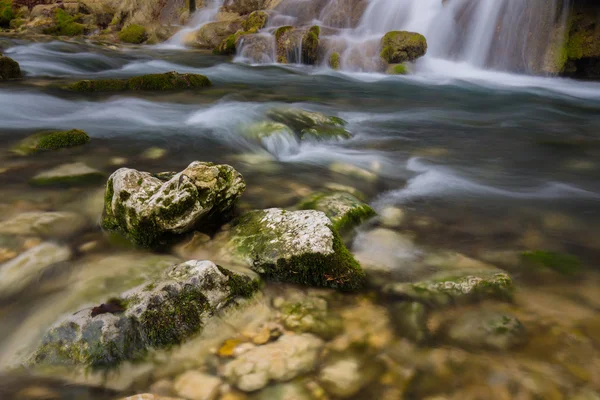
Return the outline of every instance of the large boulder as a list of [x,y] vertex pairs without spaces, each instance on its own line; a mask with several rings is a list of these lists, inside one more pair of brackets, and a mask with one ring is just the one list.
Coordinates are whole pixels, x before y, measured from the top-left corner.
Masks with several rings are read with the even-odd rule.
[[403,31],[390,31],[381,39],[381,45],[382,49],[380,55],[382,59],[391,64],[396,64],[414,60],[425,55],[427,50],[427,42],[424,36],[418,33]]
[[198,48],[207,49],[212,49],[216,47],[229,36],[237,32],[242,26],[242,19],[236,19],[234,20],[228,20],[211,22],[204,25],[197,31],[195,32],[186,39],[187,44]]
[[148,173],[122,167],[111,175],[106,186],[105,207],[101,225],[106,229],[119,231],[135,243],[144,246],[152,246],[165,236],[188,232],[202,223],[216,218],[229,211],[245,189],[245,183],[241,175],[232,166],[201,162],[193,162],[184,170],[165,182]]
[[81,365],[95,367],[112,367],[122,361],[141,358],[150,348],[159,348],[180,343],[185,339],[200,331],[210,317],[239,298],[251,296],[258,287],[258,281],[248,276],[237,274],[220,267],[209,261],[192,260],[175,266],[168,271],[163,278],[124,293],[118,298],[109,300],[100,306],[84,309],[63,318],[47,331],[40,346],[29,359],[32,364],[66,365]]
[[175,71],[161,74],[150,74],[127,79],[82,80],[65,86],[64,89],[76,92],[104,92],[127,91],[158,91],[181,90],[203,88],[211,85],[210,81],[206,76],[198,74],[180,74]]
[[323,140],[336,138],[339,139],[349,139],[352,135],[345,127],[347,122],[338,117],[330,116],[317,112],[309,111],[297,108],[287,108],[281,107],[272,109],[267,112],[267,116],[272,120],[288,126],[301,139],[310,138]]
[[343,290],[356,290],[362,288],[365,282],[364,272],[342,242],[331,221],[324,213],[312,210],[302,211],[288,211],[274,208],[249,212],[233,222],[227,248],[228,253],[250,266],[254,271],[276,280],[315,286],[331,287]]
[[0,55],[0,81],[7,80],[13,80],[22,78],[22,73],[19,64],[11,58],[4,56]]

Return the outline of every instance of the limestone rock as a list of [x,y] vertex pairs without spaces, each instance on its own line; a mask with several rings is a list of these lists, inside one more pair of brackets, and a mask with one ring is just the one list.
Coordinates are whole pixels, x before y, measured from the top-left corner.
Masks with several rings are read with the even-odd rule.
[[362,223],[367,219],[375,215],[375,211],[368,205],[362,202],[349,193],[341,192],[334,192],[330,193],[318,193],[311,196],[299,204],[298,209],[311,209],[324,212],[331,220],[334,228],[340,232],[344,232],[353,229]]
[[165,182],[148,173],[126,168],[121,168],[111,175],[106,186],[105,208],[101,225],[106,229],[119,231],[136,243],[143,246],[152,246],[165,235],[186,233],[202,223],[228,212],[245,189],[245,183],[241,175],[231,166],[200,162],[193,162],[184,170]]
[[252,349],[226,364],[224,370],[224,375],[232,385],[241,390],[250,392],[263,388],[271,381],[284,382],[311,371],[315,368],[320,350],[323,344],[321,340],[310,334],[302,334],[300,335],[284,335],[278,341]]
[[69,164],[65,164],[44,172],[42,172],[36,175],[30,180],[30,184],[37,186],[56,185],[79,185],[92,184],[100,182],[106,177],[103,173],[80,162]]
[[112,367],[124,360],[137,359],[143,356],[148,349],[173,345],[200,331],[207,320],[217,311],[229,305],[239,297],[248,297],[257,289],[258,283],[255,279],[226,270],[209,261],[192,260],[175,266],[166,272],[163,278],[123,293],[118,299],[111,299],[101,306],[81,310],[65,317],[48,330],[40,346],[29,360],[32,364],[85,365],[95,367]]
[[346,290],[356,290],[364,285],[364,274],[360,266],[345,247],[331,222],[324,213],[312,210],[292,212],[274,208],[249,212],[232,223],[228,247],[228,252],[250,266],[254,271],[277,280],[317,286],[331,287]]
[[319,380],[327,392],[333,395],[337,398],[351,398],[357,394],[361,389],[365,387],[373,381],[381,371],[381,367],[371,359],[364,356],[348,355],[339,355],[330,356],[320,373]]
[[194,370],[186,372],[177,378],[174,384],[174,389],[177,394],[183,398],[191,400],[213,400],[217,399],[222,382],[218,377],[213,376]]

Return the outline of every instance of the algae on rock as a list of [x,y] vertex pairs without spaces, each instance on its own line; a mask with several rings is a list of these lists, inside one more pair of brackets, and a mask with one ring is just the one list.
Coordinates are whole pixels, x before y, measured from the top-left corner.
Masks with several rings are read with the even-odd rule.
[[126,168],[119,169],[110,176],[106,186],[104,214],[102,220],[102,226],[106,229],[119,231],[138,245],[149,247],[154,245],[165,236],[187,232],[204,222],[220,218],[232,208],[245,189],[245,183],[241,175],[231,166],[200,162],[193,162],[184,170],[165,182],[148,173]]
[[330,116],[317,112],[304,110],[297,108],[286,108],[280,107],[272,109],[267,112],[267,116],[272,120],[286,125],[293,130],[296,135],[301,139],[311,138],[324,140],[336,138],[341,139],[347,139],[353,136],[345,127],[347,122],[338,117]]
[[29,182],[31,184],[37,186],[60,185],[60,186],[73,185],[81,185],[99,183],[106,177],[103,173],[80,162],[75,162],[77,163],[64,164],[52,169],[40,173],[34,176]]
[[390,31],[382,38],[381,43],[382,50],[380,55],[386,62],[394,64],[397,63],[403,63],[407,61],[413,61],[420,57],[424,56],[427,50],[427,41],[423,35],[416,33],[404,31]]
[[56,150],[63,148],[78,146],[88,143],[90,140],[89,136],[83,131],[77,129],[73,129],[68,131],[63,131],[41,132],[25,138],[12,148],[12,152],[21,155],[28,155],[39,151]]
[[117,299],[110,299],[100,306],[81,310],[74,314],[66,316],[47,331],[42,343],[29,360],[30,364],[69,365],[81,365],[95,367],[115,367],[120,361],[140,359],[150,348],[161,348],[178,344],[192,335],[200,332],[207,321],[215,312],[228,306],[240,298],[251,296],[258,288],[259,283],[256,278],[237,274],[217,266],[210,261],[191,260],[173,267],[162,278],[124,293]]
[[312,195],[299,204],[297,208],[306,210],[311,209],[324,212],[331,220],[335,229],[342,233],[350,230],[359,225],[367,219],[375,215],[375,211],[368,205],[362,202],[352,195],[344,192],[334,192],[330,193],[317,193]]
[[233,221],[229,239],[229,244],[226,248],[233,256],[249,265],[254,271],[276,280],[314,286],[330,287],[348,291],[363,288],[366,276],[360,266],[342,242],[337,231],[324,213],[312,210],[300,211],[288,211],[280,209],[268,209],[250,212]]
[[140,44],[147,40],[148,36],[146,30],[142,25],[133,24],[123,28],[119,33],[118,37],[122,42],[134,44]]
[[67,90],[77,92],[96,92],[133,91],[157,91],[180,90],[200,88],[210,86],[211,82],[206,76],[198,74],[180,74],[175,71],[161,74],[150,74],[127,79],[84,80],[70,84],[64,87]]

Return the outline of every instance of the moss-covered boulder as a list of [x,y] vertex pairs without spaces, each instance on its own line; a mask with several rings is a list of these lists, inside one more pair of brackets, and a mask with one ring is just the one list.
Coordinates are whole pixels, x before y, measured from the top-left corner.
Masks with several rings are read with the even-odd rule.
[[146,28],[140,25],[134,24],[125,27],[119,32],[118,36],[120,41],[127,43],[136,44],[140,44],[144,42],[148,39],[148,35],[146,31]]
[[392,64],[403,63],[409,61],[413,61],[425,55],[427,50],[427,41],[423,35],[416,33],[404,31],[390,31],[381,39],[381,45],[382,49],[380,55],[385,61]]
[[61,8],[55,8],[53,11],[53,15],[54,25],[45,29],[43,33],[48,34],[63,36],[76,36],[81,35],[85,33],[85,26],[79,22],[76,16],[71,15]]
[[234,303],[236,299],[251,296],[260,284],[256,278],[235,273],[220,267],[209,261],[192,260],[169,269],[162,278],[124,293],[119,298],[109,299],[103,304],[96,307],[81,310],[62,319],[49,329],[39,347],[30,358],[30,363],[37,365],[79,365],[95,367],[112,367],[122,361],[140,359],[150,348],[162,348],[181,343],[184,339],[199,332],[214,313]]
[[303,35],[298,36],[296,29],[292,26],[281,26],[274,33],[276,45],[276,62],[284,64],[293,63],[295,60],[289,58],[295,54],[295,50],[300,46],[301,36]]
[[386,71],[387,74],[394,75],[404,75],[408,74],[408,70],[407,66],[403,63],[399,64],[393,64],[389,65]]
[[213,49],[219,46],[225,39],[239,31],[242,25],[242,19],[235,19],[233,20],[228,20],[211,22],[203,25],[202,27],[185,38],[184,41],[187,45],[204,49]]
[[68,186],[94,184],[102,182],[106,177],[103,173],[80,162],[65,164],[49,170],[40,173],[34,176],[29,182],[31,185],[38,186]]
[[201,162],[193,162],[184,170],[166,181],[154,177],[149,173],[126,168],[119,169],[110,176],[106,186],[105,203],[102,225],[105,229],[119,231],[136,244],[147,247],[155,245],[161,239],[169,235],[185,233],[205,222],[221,219],[234,205],[245,189],[245,183],[241,175],[232,166]]
[[311,209],[324,212],[331,220],[334,228],[340,232],[346,232],[361,224],[367,219],[375,215],[375,211],[368,205],[359,200],[351,194],[343,192],[332,192],[328,193],[317,193],[310,196],[299,204],[297,208],[305,210]]
[[210,81],[206,76],[197,74],[180,74],[176,72],[170,72],[161,74],[150,74],[127,79],[84,80],[67,85],[63,89],[76,92],[103,92],[126,91],[158,91],[181,90],[203,88],[211,85]]
[[457,304],[467,304],[492,299],[507,301],[512,301],[513,283],[509,275],[503,271],[492,266],[455,253],[440,253],[427,256],[423,262],[421,270],[426,274],[420,276],[418,280],[411,282],[397,282],[389,283],[383,286],[383,291],[390,296],[417,301],[433,307],[442,307]]
[[28,137],[24,139],[11,149],[13,153],[21,155],[27,155],[41,151],[55,150],[83,145],[89,142],[91,138],[83,131],[74,129],[67,131],[59,131],[41,132]]
[[238,40],[244,35],[244,31],[238,30],[237,32],[228,36],[213,50],[213,54],[218,55],[233,55],[236,53],[237,45]]
[[288,211],[280,209],[269,209],[265,210],[252,211],[233,221],[227,248],[229,254],[249,265],[252,269],[270,279],[307,285],[337,288],[343,290],[356,290],[362,288],[365,282],[364,272],[345,246],[331,222],[324,213],[312,210],[302,211]]
[[293,130],[286,125],[278,122],[268,121],[261,121],[244,127],[243,131],[245,136],[249,138],[258,139],[262,139],[274,136],[279,136],[281,135],[294,137],[295,135]]
[[19,64],[14,60],[12,58],[0,55],[0,81],[20,79],[23,76]]
[[311,65],[316,64],[318,56],[320,28],[317,26],[313,26],[307,29],[302,29],[289,26],[284,26],[277,29],[274,34],[276,43],[276,54],[277,62],[285,64],[290,63],[301,63]]
[[[213,49],[213,54],[220,55],[232,55],[236,54],[239,42],[244,36],[251,35],[256,33],[265,26],[269,15],[263,11],[254,11],[245,20],[241,22],[241,29],[232,32],[227,36],[221,40],[219,44]],[[222,22],[219,24],[223,24],[226,22]]]
[[318,112],[314,112],[296,108],[275,108],[267,111],[267,116],[272,120],[286,125],[293,130],[300,139],[305,139],[309,138],[322,140],[333,139],[348,139],[353,135],[345,128],[346,122],[342,119],[338,117],[326,115]]
[[264,28],[268,20],[268,14],[264,11],[255,11],[251,13],[247,17],[242,24],[242,28],[243,28],[245,32],[249,32],[254,33],[258,32],[260,29]]
[[302,58],[301,62],[304,64],[313,65],[317,63],[318,55],[319,44],[320,26],[312,26],[303,34],[302,39]]
[[335,52],[331,54],[328,60],[328,64],[332,69],[336,70],[340,69],[340,62],[341,58],[339,53],[337,52]]
[[0,0],[0,28],[7,28],[10,26],[10,22],[15,18],[15,13],[13,8],[13,4],[12,0]]

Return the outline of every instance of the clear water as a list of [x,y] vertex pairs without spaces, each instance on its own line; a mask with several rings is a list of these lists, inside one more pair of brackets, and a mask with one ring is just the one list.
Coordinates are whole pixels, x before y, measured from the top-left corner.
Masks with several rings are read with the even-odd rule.
[[[83,43],[3,41],[5,53],[20,63],[28,79],[4,85],[0,90],[0,219],[30,210],[73,211],[86,217],[87,225],[75,238],[45,238],[73,248],[73,258],[36,277],[25,290],[0,300],[0,365],[6,375],[0,378],[1,398],[15,398],[24,388],[43,387],[66,398],[113,398],[134,392],[146,392],[155,381],[172,377],[183,370],[214,364],[210,350],[245,326],[270,314],[257,305],[232,328],[221,326],[214,337],[196,339],[149,364],[128,366],[105,376],[71,376],[63,371],[49,371],[41,376],[14,369],[20,356],[36,344],[44,330],[61,314],[97,301],[93,291],[82,297],[78,284],[101,276],[109,293],[120,286],[110,278],[128,267],[133,278],[132,260],[147,256],[107,237],[96,224],[102,207],[102,185],[69,189],[42,189],[29,186],[27,181],[39,172],[64,163],[81,161],[110,175],[117,168],[115,158],[124,158],[123,165],[151,172],[182,170],[193,159],[231,164],[243,174],[249,187],[240,204],[242,209],[292,206],[309,193],[333,183],[358,188],[379,212],[389,205],[401,207],[407,216],[398,231],[409,236],[421,252],[453,251],[478,259],[491,259],[512,252],[538,249],[573,254],[582,260],[584,269],[576,279],[553,275],[532,278],[517,267],[510,269],[517,286],[514,304],[484,303],[473,308],[515,312],[527,328],[528,344],[506,351],[475,350],[438,339],[420,347],[407,343],[396,330],[384,338],[377,357],[390,361],[385,372],[355,398],[392,398],[401,385],[397,370],[430,371],[412,387],[413,398],[445,394],[450,398],[516,398],[522,392],[537,398],[569,398],[582,391],[600,390],[599,286],[600,280],[600,84],[496,72],[433,57],[423,59],[415,75],[400,77],[288,66],[250,66],[201,52],[152,48],[114,50]],[[316,144],[289,142],[258,144],[241,136],[240,126],[262,119],[269,108],[286,104],[344,117],[354,135],[351,140]],[[91,95],[66,94],[53,86],[78,79],[122,77],[173,70],[206,74],[215,85],[199,93]],[[9,155],[7,151],[17,141],[40,129],[85,129],[93,140],[85,147],[22,158]],[[370,295],[345,295],[330,301],[335,314],[394,316],[394,302],[374,292]],[[351,248],[398,269],[406,268],[398,248],[360,241],[376,222],[363,226]],[[333,163],[355,166],[376,175],[376,180],[362,180],[330,170]],[[292,288],[269,283],[261,305]],[[158,160],[145,159],[141,153],[152,146],[168,151]],[[474,307],[460,307],[446,312],[458,316]],[[448,316],[443,313],[434,315],[432,325]],[[87,243],[96,243],[92,250],[81,250]]]

